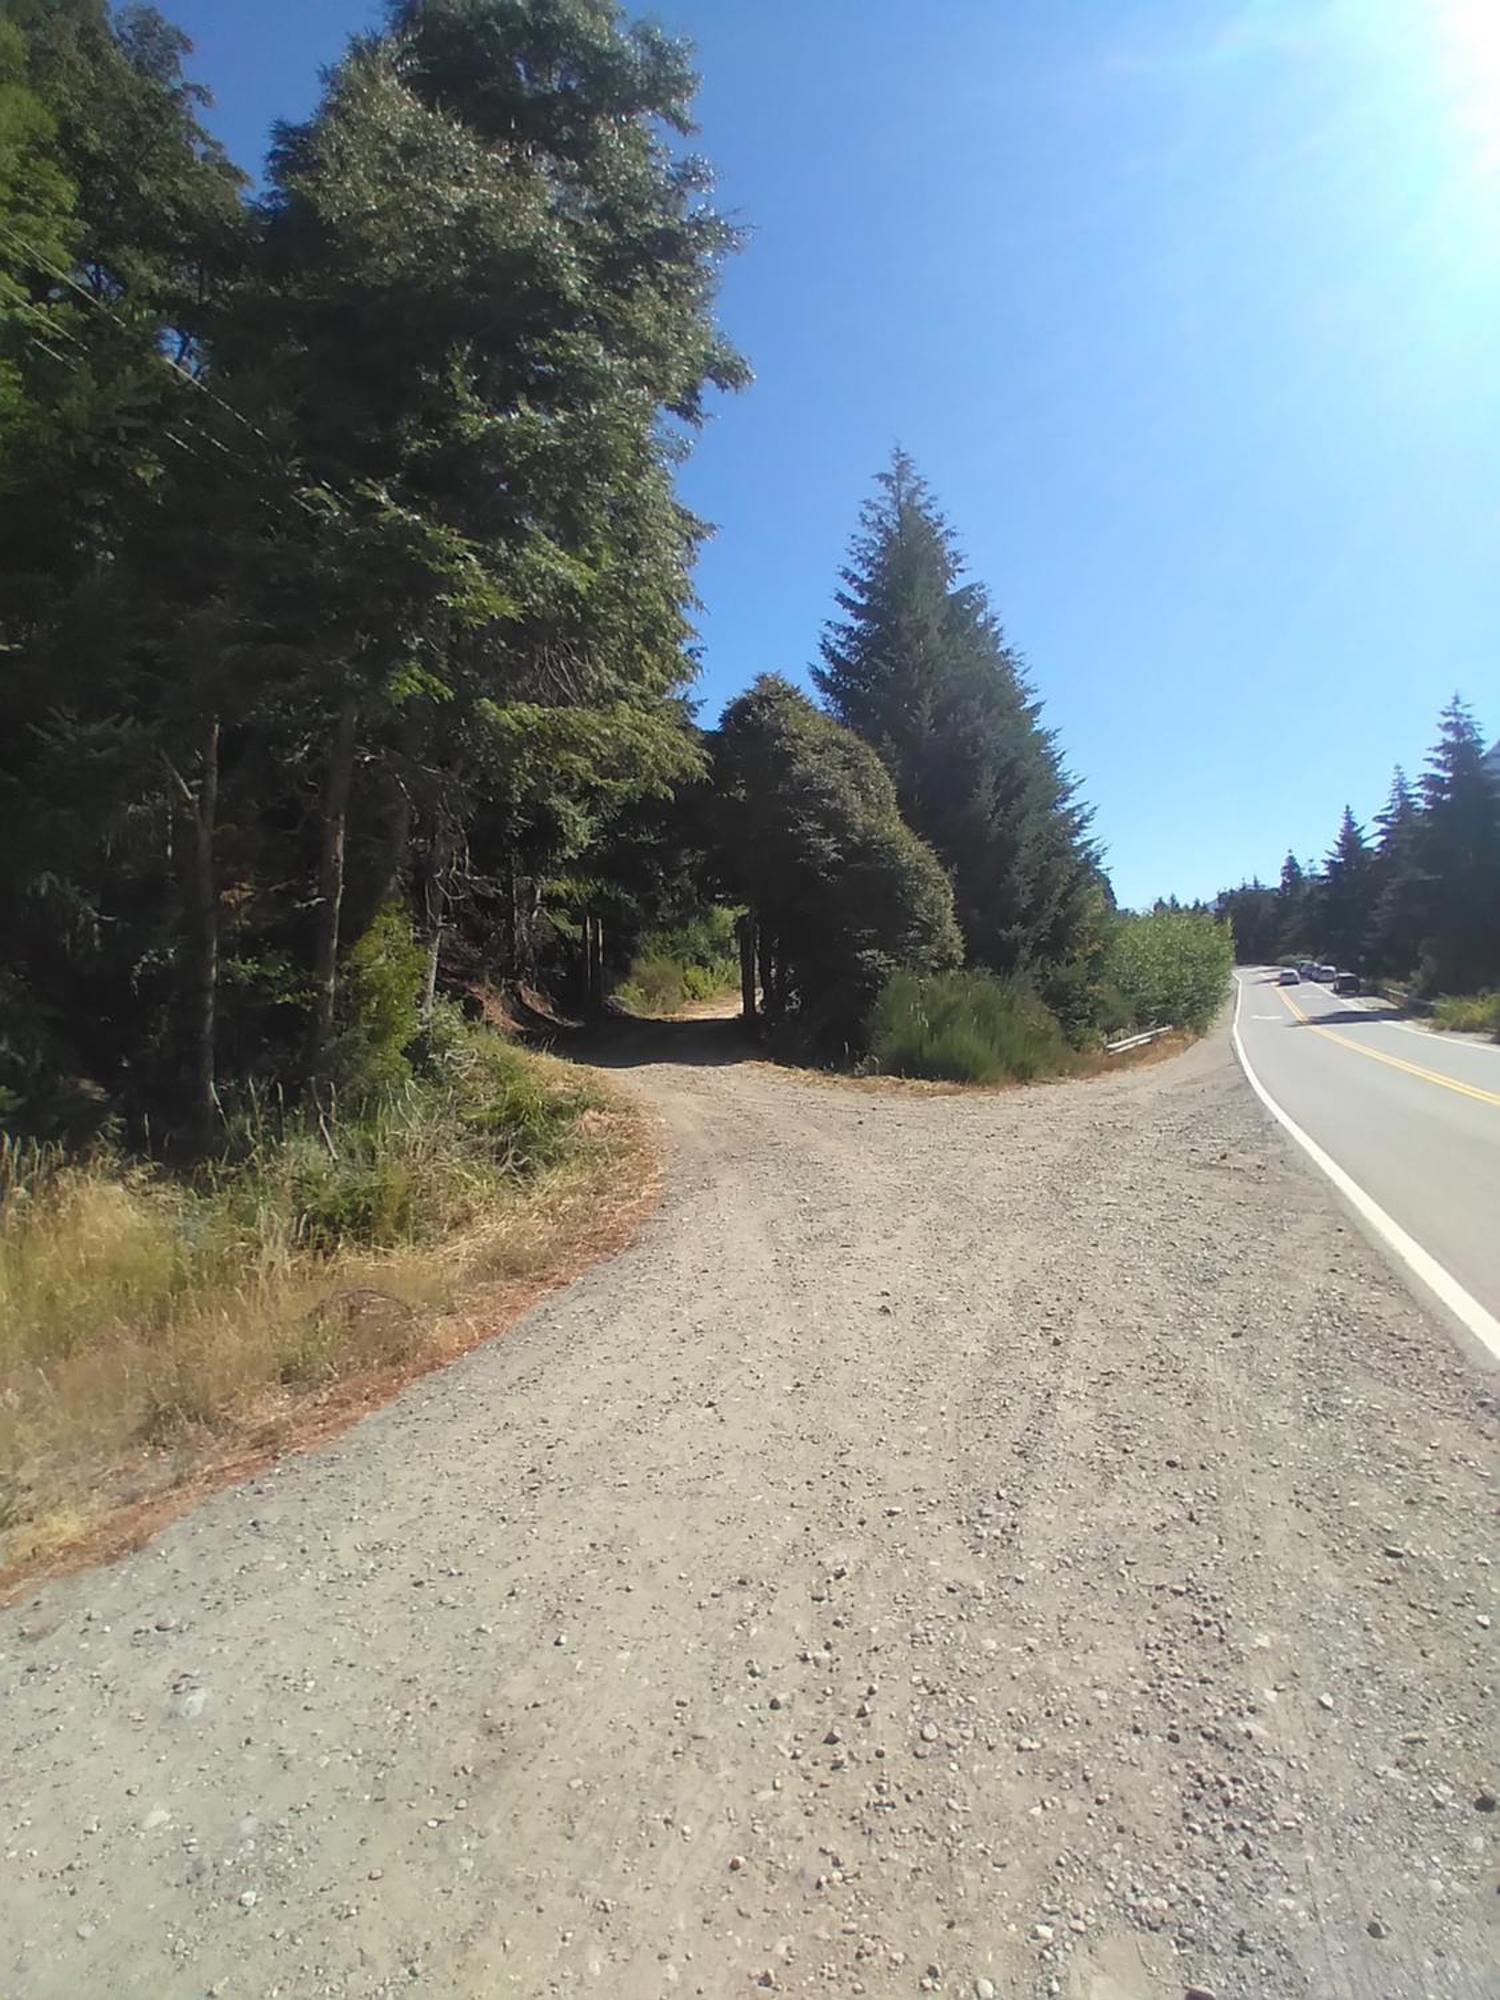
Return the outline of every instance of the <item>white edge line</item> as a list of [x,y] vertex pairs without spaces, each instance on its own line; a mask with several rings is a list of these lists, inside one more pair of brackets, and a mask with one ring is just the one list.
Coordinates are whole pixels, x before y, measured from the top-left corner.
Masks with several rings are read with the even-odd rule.
[[1500,1322],[1368,1194],[1272,1098],[1251,1066],[1239,1031],[1239,1019],[1244,982],[1237,978],[1231,1042],[1245,1076],[1260,1101],[1409,1271],[1496,1358],[1500,1361]]

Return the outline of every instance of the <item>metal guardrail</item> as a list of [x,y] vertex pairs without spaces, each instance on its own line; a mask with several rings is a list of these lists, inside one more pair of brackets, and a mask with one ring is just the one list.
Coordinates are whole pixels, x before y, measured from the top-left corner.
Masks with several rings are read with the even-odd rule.
[[1146,1045],[1158,1038],[1174,1031],[1172,1025],[1152,1029],[1105,1045],[1105,1054],[1112,1055],[1127,1052],[1138,1047]]

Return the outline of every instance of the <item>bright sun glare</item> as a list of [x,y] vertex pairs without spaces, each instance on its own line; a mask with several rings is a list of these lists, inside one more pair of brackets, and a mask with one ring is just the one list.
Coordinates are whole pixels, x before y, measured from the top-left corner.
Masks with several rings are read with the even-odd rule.
[[1443,42],[1443,50],[1465,124],[1480,142],[1485,166],[1500,166],[1500,0],[1429,0]]

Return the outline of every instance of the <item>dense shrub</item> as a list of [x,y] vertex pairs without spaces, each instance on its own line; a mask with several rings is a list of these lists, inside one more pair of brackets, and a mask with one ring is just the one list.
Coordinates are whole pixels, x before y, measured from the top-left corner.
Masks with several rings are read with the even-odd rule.
[[1227,994],[1233,954],[1230,926],[1203,911],[1165,910],[1121,917],[1105,957],[1104,984],[1117,995],[1126,1018],[1116,1025],[1143,1028],[1171,1025],[1202,1033],[1218,1012]]
[[872,1012],[869,1030],[870,1059],[874,1068],[889,1074],[979,1083],[1029,1079],[1063,1069],[1070,1051],[1059,1023],[1037,997],[1020,984],[977,971],[919,975],[898,971],[886,981]]
[[370,926],[344,956],[338,1000],[339,1030],[331,1054],[330,1073],[347,1101],[359,1105],[383,1101],[412,1078],[410,1054],[421,1030],[419,1006],[426,956],[414,938],[409,918],[399,906],[389,905],[379,911]]
[[649,1014],[672,1013],[691,1001],[709,999],[736,989],[739,979],[738,947],[735,935],[736,911],[715,905],[696,919],[646,934],[615,996],[634,1011]]
[[1436,1026],[1444,1030],[1489,1034],[1500,1041],[1500,991],[1467,995],[1452,995],[1440,997],[1434,1005],[1433,1018]]

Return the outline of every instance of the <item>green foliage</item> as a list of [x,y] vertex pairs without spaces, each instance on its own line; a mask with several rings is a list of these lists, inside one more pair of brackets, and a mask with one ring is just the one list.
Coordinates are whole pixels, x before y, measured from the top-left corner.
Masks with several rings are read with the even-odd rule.
[[1484,740],[1471,713],[1457,695],[1442,713],[1439,739],[1417,791],[1397,766],[1386,804],[1376,817],[1377,836],[1372,848],[1347,805],[1332,849],[1321,868],[1288,855],[1276,890],[1251,882],[1220,894],[1215,909],[1233,923],[1236,954],[1243,963],[1314,957],[1428,994],[1463,993],[1491,986],[1500,972],[1500,786],[1485,761]]
[[[449,1012],[428,1043],[420,1076],[404,1059],[389,1064],[383,1093],[368,1070],[336,1119],[307,1110],[287,1111],[263,1093],[253,1093],[231,1123],[224,1157],[201,1170],[196,1185],[212,1208],[251,1236],[273,1236],[324,1256],[349,1247],[384,1248],[435,1240],[476,1218],[505,1182],[528,1178],[560,1159],[588,1095],[578,1084],[565,1091],[546,1085],[523,1055],[490,1031],[466,1027]],[[389,983],[404,954],[399,935],[378,963],[375,981]],[[390,1023],[415,1026],[397,987],[387,1003]]]
[[[970,961],[1000,972],[1025,971],[1047,981],[1092,951],[1089,937],[1100,880],[1096,851],[1086,836],[1090,813],[1080,804],[1017,654],[1008,646],[981,584],[963,579],[953,535],[909,459],[899,451],[864,511],[838,599],[844,617],[828,626],[815,679],[836,718],[875,747],[894,781],[901,815],[938,855],[953,880],[956,915]],[[1089,975],[1064,975],[1063,990]]]
[[1202,1033],[1225,1004],[1234,948],[1228,923],[1202,911],[1160,910],[1120,917],[1105,958],[1105,981],[1118,997],[1125,1016],[1113,1025],[1140,1029],[1171,1025]]
[[1429,993],[1474,991],[1500,978],[1500,788],[1484,765],[1484,743],[1472,714],[1456,695],[1441,716],[1439,737],[1422,782],[1423,811],[1415,839],[1416,856],[1430,881],[1421,965],[1422,986]]
[[955,972],[921,975],[900,971],[889,976],[874,1005],[869,1028],[870,1067],[887,1074],[982,1084],[1029,1080],[1065,1069],[1071,1054],[1059,1023],[1040,1000],[1022,984],[983,973]]
[[562,1088],[541,1075],[533,1061],[487,1031],[464,1028],[434,1072],[337,1127],[258,1096],[232,1121],[225,1153],[188,1179],[164,1175],[100,1153],[81,1161],[60,1146],[0,1144],[0,1363],[40,1360],[97,1343],[119,1324],[163,1326],[186,1306],[298,1252],[324,1257],[359,1248],[387,1249],[438,1240],[482,1216],[504,1192],[561,1162],[574,1142],[589,1095],[575,1079]]
[[384,906],[345,957],[339,1000],[342,1025],[332,1051],[331,1076],[341,1096],[355,1106],[389,1097],[412,1079],[411,1054],[421,1027],[420,1006],[427,956],[413,936],[410,920],[401,906]]
[[710,203],[708,174],[667,136],[687,129],[694,78],[683,47],[591,0],[405,0],[333,68],[312,117],[277,134],[264,195],[253,200],[200,121],[205,97],[183,74],[186,38],[146,8],[114,12],[101,0],[6,0],[0,16],[0,543],[9,587],[0,614],[0,959],[16,1003],[0,1026],[0,1101],[17,1124],[58,1134],[118,1120],[130,1143],[186,1150],[247,1087],[307,1088],[348,1115],[397,1091],[412,1071],[419,938],[429,969],[454,931],[490,975],[526,977],[550,935],[545,885],[571,870],[603,878],[616,823],[697,783],[704,757],[687,712],[692,564],[705,530],[677,501],[673,475],[709,391],[747,376],[713,322],[716,271],[737,237]]
[[901,820],[891,781],[875,753],[779,677],[763,676],[725,711],[714,749],[721,814],[722,870],[733,894],[753,912],[761,934],[765,1008],[774,1021],[796,1017],[798,1033],[825,1054],[861,1050],[870,1006],[894,969],[939,970],[956,964],[962,954],[948,882],[935,857]]
[[739,957],[735,931],[736,911],[713,905],[695,917],[646,933],[616,996],[628,1007],[645,1014],[673,1013],[690,1001],[705,1000],[736,990],[739,980]]
[[1346,804],[1336,841],[1324,865],[1320,901],[1321,932],[1327,957],[1342,969],[1362,970],[1366,964],[1374,917],[1375,879],[1373,858],[1351,808]]
[[1500,1042],[1500,991],[1467,995],[1448,995],[1437,999],[1433,1012],[1434,1023],[1439,1029],[1489,1035]]

